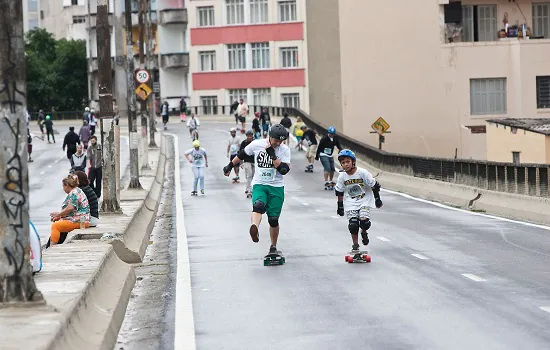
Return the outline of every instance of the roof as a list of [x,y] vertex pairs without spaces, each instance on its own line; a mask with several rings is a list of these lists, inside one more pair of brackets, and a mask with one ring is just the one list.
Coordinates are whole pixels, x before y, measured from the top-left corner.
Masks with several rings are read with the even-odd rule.
[[519,129],[525,130],[550,136],[550,118],[507,118],[505,119],[495,119],[487,120],[487,122],[513,127]]

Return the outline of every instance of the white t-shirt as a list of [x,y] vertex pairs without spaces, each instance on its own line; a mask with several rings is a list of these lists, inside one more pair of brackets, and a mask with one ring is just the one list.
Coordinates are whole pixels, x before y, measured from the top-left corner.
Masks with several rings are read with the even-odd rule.
[[187,126],[190,128],[194,129],[199,126],[200,126],[200,121],[196,117],[194,118],[190,118],[187,122]]
[[373,193],[371,187],[375,185],[376,181],[372,175],[368,170],[358,167],[353,175],[349,175],[345,172],[340,172],[335,187],[335,191],[344,192],[344,207],[345,211],[354,210],[358,210],[362,207],[367,206],[371,208],[375,208],[375,202]]
[[185,155],[191,155],[193,159],[193,163],[192,166],[195,167],[205,167],[206,158],[207,154],[204,148],[200,147],[199,148],[198,150],[194,148],[190,149],[185,152]]
[[230,148],[229,151],[230,155],[235,154],[236,154],[239,152],[241,141],[239,137],[237,136],[233,137],[231,136],[228,140],[228,144]]
[[245,103],[241,104],[240,103],[237,109],[237,112],[238,116],[246,116],[248,113],[248,105]]
[[[267,185],[275,187],[284,187],[284,180],[282,175],[273,167],[273,160],[269,156],[265,150],[267,145],[269,144],[269,139],[259,139],[253,141],[243,149],[247,155],[254,155],[255,163],[255,173],[252,181],[252,185],[257,184]],[[275,148],[275,156],[283,162],[290,164],[291,156],[291,152],[289,147],[283,144],[282,143],[279,147]]]

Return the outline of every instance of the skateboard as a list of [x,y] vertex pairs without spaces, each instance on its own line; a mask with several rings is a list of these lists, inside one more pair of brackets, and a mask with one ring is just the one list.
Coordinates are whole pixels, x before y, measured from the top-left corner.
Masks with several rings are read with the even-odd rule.
[[192,191],[191,194],[191,196],[198,196],[198,195],[197,191]]
[[346,262],[351,263],[361,262],[364,263],[370,263],[371,261],[371,256],[367,254],[369,253],[366,251],[354,250],[356,251],[351,251],[346,254],[345,259]]
[[286,260],[282,253],[283,252],[278,251],[277,253],[273,253],[267,254],[264,258],[264,266],[272,266],[281,265],[285,264]]
[[240,183],[240,180],[232,179],[232,183]]
[[252,194],[251,193],[247,193],[246,196],[246,198],[252,198]]

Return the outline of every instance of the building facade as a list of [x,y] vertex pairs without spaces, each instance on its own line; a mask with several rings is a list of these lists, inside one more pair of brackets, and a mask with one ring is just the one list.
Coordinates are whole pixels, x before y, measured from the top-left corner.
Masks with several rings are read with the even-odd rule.
[[[374,146],[378,146],[378,136],[370,133],[372,123],[381,115],[390,125],[391,134],[386,135],[383,149],[392,152],[447,158],[487,159],[486,120],[497,118],[542,118],[550,116],[550,2],[546,0],[511,1],[507,0],[467,0],[460,2],[446,0],[428,1],[398,1],[306,0],[309,66],[310,108],[312,117],[327,125],[333,124],[346,134]],[[523,37],[523,23],[527,32]]]
[[41,23],[41,14],[40,10],[41,6],[41,0],[22,0],[23,12],[23,25],[25,33],[30,30],[40,27]]
[[46,29],[49,32],[53,34],[56,39],[63,39],[86,40],[88,35],[87,20],[88,11],[87,10],[87,0],[41,0],[40,7],[42,19],[39,27]]
[[308,55],[305,29],[306,25],[305,0],[188,0],[190,35],[190,73],[189,88],[191,92],[189,105],[214,107],[220,105],[230,105],[242,97],[249,105],[264,106],[283,106],[300,108],[309,112],[309,97],[307,79]]

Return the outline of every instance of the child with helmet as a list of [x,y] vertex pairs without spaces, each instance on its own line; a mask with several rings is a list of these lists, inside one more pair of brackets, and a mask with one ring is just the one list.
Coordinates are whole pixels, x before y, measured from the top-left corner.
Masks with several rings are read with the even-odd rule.
[[191,194],[193,196],[197,196],[197,186],[200,180],[200,186],[201,194],[204,195],[204,168],[208,166],[207,152],[204,148],[200,147],[200,143],[199,140],[193,140],[193,148],[188,150],[184,154],[185,156],[192,165],[192,170],[194,175],[194,179],[193,190]]
[[335,191],[337,198],[337,214],[343,217],[345,213],[348,220],[348,228],[352,236],[352,251],[359,251],[358,235],[360,230],[363,245],[369,245],[368,231],[371,225],[370,216],[370,208],[381,208],[383,204],[379,196],[380,185],[368,170],[356,166],[356,157],[353,151],[346,149],[342,149],[338,155],[338,160],[343,170],[339,174],[335,187]]

